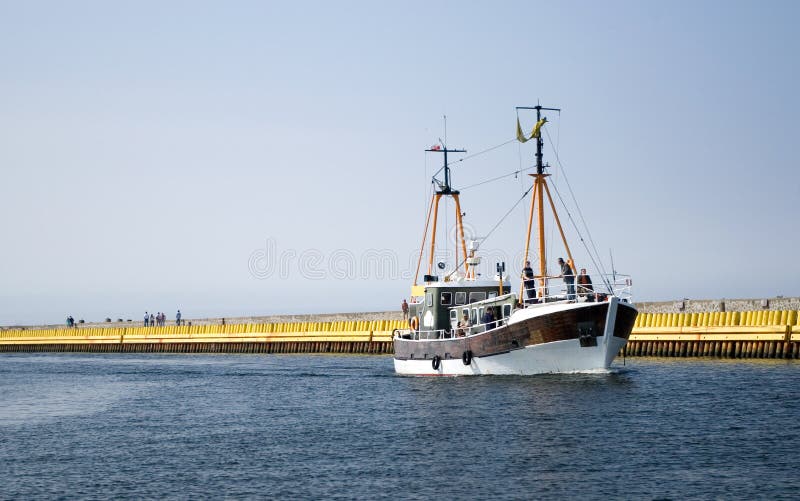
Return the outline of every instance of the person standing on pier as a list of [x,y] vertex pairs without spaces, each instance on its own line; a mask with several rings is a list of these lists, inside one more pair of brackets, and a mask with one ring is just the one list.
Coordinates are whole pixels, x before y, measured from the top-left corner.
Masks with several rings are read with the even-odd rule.
[[145,312],[144,317],[144,327],[148,327],[149,325],[149,319],[150,317],[148,312]]
[[403,299],[401,306],[401,308],[403,316],[403,320],[408,320],[409,308],[408,304],[406,300],[407,299]]
[[178,310],[176,316],[176,325],[180,326],[181,324],[181,314],[180,310]]

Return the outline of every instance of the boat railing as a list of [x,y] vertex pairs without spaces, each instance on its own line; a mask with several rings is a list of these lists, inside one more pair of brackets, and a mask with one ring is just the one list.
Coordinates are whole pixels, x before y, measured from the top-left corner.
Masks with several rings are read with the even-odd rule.
[[[609,275],[599,274],[588,274],[591,283],[586,284],[578,283],[578,275],[571,283],[566,281],[561,277],[544,277],[545,287],[541,286],[541,278],[535,278],[532,282],[527,280],[523,281],[523,292],[524,304],[528,306],[538,304],[562,301],[585,302],[601,302],[606,301],[611,297],[616,297],[627,302],[632,302],[632,281],[630,275],[614,274]],[[525,287],[533,282],[534,288]]]
[[465,327],[458,327],[451,329],[444,329],[428,330],[422,329],[418,330],[406,329],[396,329],[393,337],[418,341],[421,340],[441,340],[459,338],[465,338],[479,334],[502,326],[507,323],[507,317],[487,322],[479,323]]

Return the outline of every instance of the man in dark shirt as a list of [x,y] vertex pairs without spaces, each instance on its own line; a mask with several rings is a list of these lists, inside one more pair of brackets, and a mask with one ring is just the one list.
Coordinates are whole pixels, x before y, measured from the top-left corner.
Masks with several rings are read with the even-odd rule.
[[564,261],[563,258],[559,258],[558,263],[561,268],[561,275],[567,288],[567,297],[570,301],[575,299],[575,288],[574,283],[575,277],[574,272],[569,264]]
[[530,261],[526,261],[523,270],[523,285],[525,289],[525,304],[531,304],[536,302],[535,296],[536,296],[534,273],[530,265]]
[[488,330],[495,328],[496,324],[494,314],[491,307],[487,307],[483,315],[482,319],[482,323],[486,325],[485,329]]

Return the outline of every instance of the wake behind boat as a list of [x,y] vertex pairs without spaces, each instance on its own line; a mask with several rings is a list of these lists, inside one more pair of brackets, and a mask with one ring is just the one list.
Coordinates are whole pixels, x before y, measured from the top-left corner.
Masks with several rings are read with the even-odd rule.
[[[399,375],[462,375],[568,373],[608,369],[616,356],[625,345],[632,330],[638,312],[631,302],[631,282],[629,277],[618,275],[592,274],[596,283],[592,283],[587,273],[578,274],[551,195],[543,162],[541,129],[547,120],[541,111],[560,111],[537,106],[517,109],[536,110],[537,122],[528,138],[517,121],[517,135],[521,143],[536,138],[536,174],[532,174],[531,199],[524,256],[525,265],[518,295],[511,291],[509,277],[504,275],[506,263],[498,263],[495,279],[483,279],[475,270],[480,264],[479,241],[465,241],[459,192],[451,187],[448,153],[464,153],[464,150],[452,150],[443,145],[426,150],[444,154],[443,181],[433,178],[439,187],[431,197],[409,311],[409,329],[394,331],[394,367]],[[455,204],[458,245],[456,269],[440,277],[434,274],[433,266],[439,205],[443,198],[452,198]],[[560,262],[560,274],[548,274],[545,250],[544,199],[547,198],[569,259]],[[538,274],[534,272],[528,261],[535,214],[538,248]],[[421,285],[417,283],[429,226],[431,235],[427,270]]]

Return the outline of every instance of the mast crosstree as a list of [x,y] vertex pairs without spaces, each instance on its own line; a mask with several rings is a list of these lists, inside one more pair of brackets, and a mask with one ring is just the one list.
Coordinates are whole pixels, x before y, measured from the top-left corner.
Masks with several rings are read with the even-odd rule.
[[[414,281],[414,285],[417,286],[420,267],[430,224],[433,216],[429,254],[429,259],[427,271],[428,276],[432,275],[439,206],[442,197],[449,197],[454,200],[456,213],[457,235],[463,255],[463,261],[465,276],[469,276],[470,266],[467,260],[467,253],[459,197],[460,192],[451,188],[450,169],[448,161],[448,153],[466,153],[465,149],[448,149],[445,144],[441,147],[437,145],[424,151],[435,153],[443,153],[443,161],[444,179],[442,183],[434,177],[434,181],[438,184],[438,189],[433,193],[429,208]],[[456,253],[456,262],[459,262],[457,248]]]

